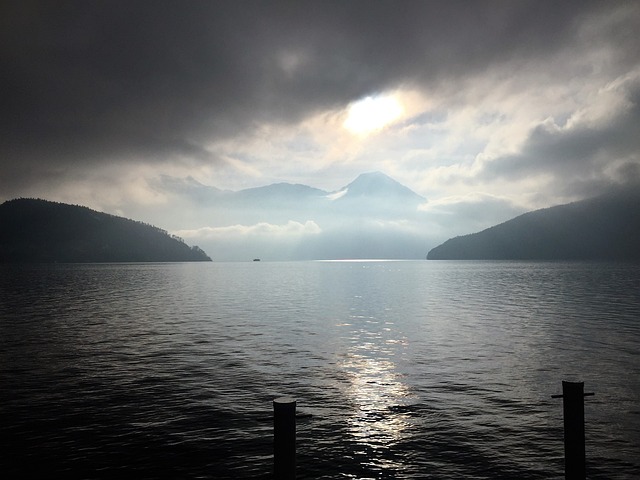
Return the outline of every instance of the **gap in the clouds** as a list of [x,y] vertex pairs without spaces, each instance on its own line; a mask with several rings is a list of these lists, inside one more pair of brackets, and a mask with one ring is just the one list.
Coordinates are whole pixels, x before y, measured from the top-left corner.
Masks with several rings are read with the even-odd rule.
[[378,95],[368,96],[351,104],[348,108],[347,117],[343,125],[346,129],[355,134],[360,135],[366,135],[382,128],[400,118],[404,113],[404,108],[400,101],[394,95],[386,94]]

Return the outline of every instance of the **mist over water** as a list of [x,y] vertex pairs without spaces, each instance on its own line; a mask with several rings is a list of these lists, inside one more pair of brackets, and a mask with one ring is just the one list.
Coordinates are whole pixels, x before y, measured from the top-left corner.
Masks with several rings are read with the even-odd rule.
[[331,262],[168,264],[45,265],[0,267],[0,362],[3,470],[12,477],[34,475],[73,478],[270,478],[272,466],[271,401],[283,394],[297,398],[299,412],[310,415],[298,420],[298,478],[425,478],[532,479],[563,478],[562,402],[550,396],[561,392],[561,380],[580,380],[596,396],[585,398],[588,478],[633,479],[640,470],[640,266],[634,263],[378,262]]

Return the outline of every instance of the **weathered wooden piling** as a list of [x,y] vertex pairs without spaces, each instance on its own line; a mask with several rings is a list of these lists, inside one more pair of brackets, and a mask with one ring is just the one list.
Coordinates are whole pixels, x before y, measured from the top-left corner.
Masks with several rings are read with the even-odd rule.
[[274,414],[274,478],[278,480],[291,480],[295,479],[296,459],[296,400],[289,397],[282,397],[273,400]]
[[594,393],[584,393],[584,382],[562,382],[563,391],[563,395],[553,395],[552,398],[563,398],[564,434],[565,464],[565,479],[570,480],[586,480],[585,428],[584,421],[584,397],[592,395]]

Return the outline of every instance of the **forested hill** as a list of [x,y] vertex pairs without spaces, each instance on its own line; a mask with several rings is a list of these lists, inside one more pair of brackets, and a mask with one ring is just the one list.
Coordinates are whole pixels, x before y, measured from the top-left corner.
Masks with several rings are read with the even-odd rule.
[[44,263],[59,262],[79,263],[86,262],[160,262],[211,261],[207,254],[196,246],[190,247],[181,240],[156,227],[139,222],[95,211],[85,207],[34,199],[14,199],[0,205],[0,262],[40,262]]
[[456,259],[462,260],[471,259],[569,260],[640,260],[640,191],[625,191],[578,202],[530,212],[498,225],[477,233],[450,239],[430,251],[427,258],[435,260]]

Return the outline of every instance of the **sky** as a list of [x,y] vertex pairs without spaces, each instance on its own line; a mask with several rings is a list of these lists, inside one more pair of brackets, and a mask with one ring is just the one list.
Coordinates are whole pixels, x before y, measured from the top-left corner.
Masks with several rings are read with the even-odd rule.
[[[281,182],[298,183],[336,192],[363,172],[382,171],[427,199],[420,211],[458,220],[454,229],[440,221],[440,237],[462,232],[461,219],[482,216],[486,227],[521,212],[587,198],[621,186],[640,186],[640,2],[634,1],[269,1],[89,1],[3,1],[0,7],[0,201],[25,196],[77,204],[154,223],[171,231],[192,232],[205,228],[253,227],[240,219],[223,219],[169,187],[179,181],[233,191]],[[193,223],[185,226],[185,210]],[[469,233],[482,225],[468,224]]]

